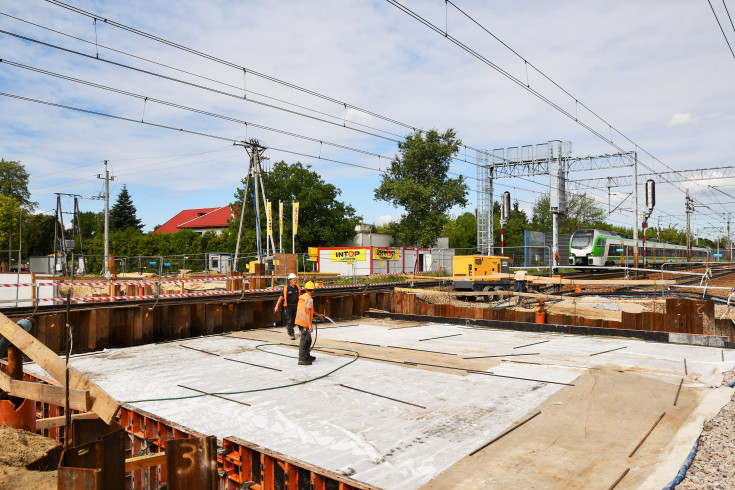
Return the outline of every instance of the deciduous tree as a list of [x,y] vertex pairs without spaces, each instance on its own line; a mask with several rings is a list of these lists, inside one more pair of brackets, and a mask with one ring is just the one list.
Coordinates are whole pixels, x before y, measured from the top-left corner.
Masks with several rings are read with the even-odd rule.
[[[567,193],[567,214],[559,219],[559,232],[569,234],[579,229],[592,228],[604,223],[606,216],[605,210],[598,206],[594,199],[584,194],[575,194]],[[547,193],[534,202],[532,213],[532,225],[535,230],[542,231],[552,231],[552,216],[550,210],[550,199]]]
[[30,201],[30,193],[28,189],[29,173],[25,170],[25,166],[18,161],[7,161],[0,158],[0,194],[11,197],[30,210],[34,210],[38,203]]
[[[277,247],[279,228],[278,215],[279,211],[278,204],[279,200],[284,203],[284,226],[283,245],[286,250],[291,250],[292,224],[292,201],[299,202],[299,217],[296,238],[296,250],[303,251],[309,246],[332,246],[341,241],[355,237],[355,227],[359,220],[353,207],[336,199],[341,195],[341,190],[332,184],[328,184],[318,173],[312,170],[310,165],[304,165],[299,162],[290,165],[282,161],[275,164],[272,169],[264,178],[267,196],[272,203],[274,240]],[[242,250],[246,252],[255,250],[255,217],[251,183],[250,196],[246,205],[246,213],[243,229]],[[228,244],[233,251],[237,236],[239,217],[236,212],[237,218],[231,223]],[[261,204],[260,226],[264,248],[267,229],[267,211]],[[233,207],[239,207],[242,199],[243,188],[237,188],[235,196],[237,200]]]
[[449,238],[449,247],[456,249],[455,253],[458,255],[474,254],[477,246],[477,217],[472,213],[466,212],[453,219],[449,219],[444,227],[443,234]]
[[458,152],[461,144],[453,129],[449,129],[442,134],[435,130],[430,130],[424,134],[417,132],[411,134],[398,144],[400,155],[396,155],[374,192],[375,199],[385,201],[406,211],[397,227],[397,240],[400,245],[417,245],[425,247],[434,246],[448,219],[447,212],[455,205],[465,206],[467,202],[467,187],[462,176],[455,178],[448,178],[449,167],[452,157]]

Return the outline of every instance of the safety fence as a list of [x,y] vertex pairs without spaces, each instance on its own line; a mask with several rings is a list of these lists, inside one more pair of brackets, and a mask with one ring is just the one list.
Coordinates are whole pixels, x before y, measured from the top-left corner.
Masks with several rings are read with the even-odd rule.
[[[51,279],[46,276],[37,276],[31,273],[29,282],[13,282],[0,285],[0,299],[0,305],[29,306],[68,302],[77,303],[83,302],[128,301],[180,298],[240,294],[244,295],[279,290],[285,285],[287,278],[270,275],[216,275],[204,277],[184,278],[134,278],[104,281],[96,280],[75,280],[67,278]],[[408,280],[413,276],[426,276],[434,273],[428,272],[402,277],[391,274],[376,274],[371,276],[349,277],[342,276],[332,277],[315,277],[307,273],[302,273],[297,277],[302,284],[307,280],[314,280],[320,289],[352,287],[366,284],[385,285],[395,284]],[[186,287],[202,284],[201,288]],[[75,295],[79,291],[87,294]]]

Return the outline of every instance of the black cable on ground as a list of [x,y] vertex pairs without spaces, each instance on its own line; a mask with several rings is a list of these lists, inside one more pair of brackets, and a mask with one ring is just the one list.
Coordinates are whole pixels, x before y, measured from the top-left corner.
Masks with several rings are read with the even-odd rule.
[[[148,402],[181,400],[196,398],[213,395],[232,395],[268,391],[285,388],[302,385],[325,378],[355,362],[360,357],[357,351],[350,349],[331,347],[329,349],[344,351],[353,353],[354,357],[346,363],[334,369],[323,375],[306,380],[277,386],[247,390],[219,392],[210,392],[193,395],[180,396],[176,397],[165,397],[127,401],[122,402],[124,403],[131,404]],[[270,346],[287,346],[292,347],[294,344],[272,343],[261,344],[256,346],[256,350],[270,354],[293,358],[297,357],[265,350],[261,347]],[[315,348],[317,340],[317,330],[315,327],[315,334],[311,349]]]

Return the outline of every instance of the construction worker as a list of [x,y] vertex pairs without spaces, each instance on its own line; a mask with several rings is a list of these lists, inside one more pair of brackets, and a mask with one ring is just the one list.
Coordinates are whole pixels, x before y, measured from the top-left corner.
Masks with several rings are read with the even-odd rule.
[[299,327],[301,336],[299,347],[299,365],[311,365],[316,357],[310,355],[311,341],[311,333],[313,330],[313,325],[312,321],[313,315],[323,318],[325,316],[313,310],[313,300],[312,296],[315,286],[312,281],[308,281],[304,286],[306,292],[299,297],[296,316],[295,324]]
[[274,313],[276,313],[282,302],[284,306],[283,314],[284,320],[289,337],[293,340],[295,340],[294,322],[296,315],[299,298],[302,293],[301,287],[297,283],[298,279],[295,273],[290,273],[288,277],[288,282],[286,286],[284,286],[283,292],[274,308]]

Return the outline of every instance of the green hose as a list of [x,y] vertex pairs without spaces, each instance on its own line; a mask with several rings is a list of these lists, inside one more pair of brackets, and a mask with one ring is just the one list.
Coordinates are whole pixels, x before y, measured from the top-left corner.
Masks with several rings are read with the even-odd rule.
[[[354,357],[346,363],[334,369],[323,375],[303,381],[277,386],[248,390],[228,392],[211,392],[185,396],[157,398],[126,401],[122,403],[130,404],[161,401],[168,401],[190,399],[213,395],[233,395],[273,390],[291,387],[305,384],[322,379],[351,364],[359,358],[359,353],[351,349],[347,349],[331,347],[329,349],[344,351],[353,353]],[[270,354],[293,358],[297,358],[297,356],[292,356],[261,349],[261,347],[270,346],[293,346],[293,344],[273,343],[261,344],[256,346],[256,350]],[[314,340],[310,350],[315,348],[317,340],[317,329],[315,325]]]

